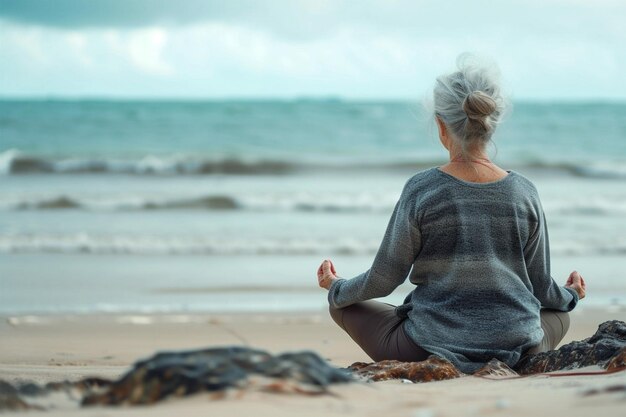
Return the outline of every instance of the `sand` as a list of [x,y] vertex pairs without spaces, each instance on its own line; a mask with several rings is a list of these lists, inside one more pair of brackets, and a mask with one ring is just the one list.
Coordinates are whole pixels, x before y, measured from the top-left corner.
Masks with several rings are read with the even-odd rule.
[[[335,366],[344,367],[356,361],[371,362],[370,358],[333,322],[326,310],[317,312],[279,313],[198,314],[30,316],[0,317],[0,378],[13,382],[27,380],[41,382],[95,376],[114,378],[124,373],[134,361],[151,355],[158,350],[199,348],[238,344],[264,349],[274,353],[309,349],[315,351]],[[256,391],[245,391],[217,400],[204,393],[182,399],[174,398],[152,406],[71,408],[66,404],[50,402],[60,407],[44,413],[53,416],[162,416],[230,416],[271,415],[275,417],[288,416],[333,416],[337,415],[430,417],[441,416],[589,416],[591,412],[602,417],[623,415],[626,408],[626,392],[601,393],[593,395],[583,395],[587,390],[626,384],[626,371],[608,375],[552,377],[541,375],[509,380],[489,380],[473,377],[437,382],[413,384],[397,380],[332,386],[332,395],[308,396],[291,393],[272,393]],[[611,319],[624,319],[624,312],[586,309],[572,312],[572,325],[564,343],[590,336],[601,322]]]

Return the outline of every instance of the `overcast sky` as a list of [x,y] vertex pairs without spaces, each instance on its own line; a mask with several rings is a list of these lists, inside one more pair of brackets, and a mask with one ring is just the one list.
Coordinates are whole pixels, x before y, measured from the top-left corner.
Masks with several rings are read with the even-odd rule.
[[59,96],[237,98],[324,96],[366,99],[414,99],[430,92],[436,75],[453,69],[456,56],[465,50],[486,55],[499,64],[505,85],[514,99],[626,99],[626,1],[620,0],[471,0],[358,0],[350,1],[308,0],[151,0],[0,0],[0,96]]

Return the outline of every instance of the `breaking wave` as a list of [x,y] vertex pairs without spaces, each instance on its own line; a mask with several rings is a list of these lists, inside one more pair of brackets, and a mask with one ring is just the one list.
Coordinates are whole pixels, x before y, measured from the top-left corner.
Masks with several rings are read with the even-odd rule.
[[[266,160],[237,157],[218,159],[212,159],[183,156],[158,156],[150,155],[137,159],[91,158],[49,158],[25,154],[16,149],[10,149],[0,153],[0,175],[45,174],[115,174],[138,175],[204,175],[219,174],[242,175],[284,175],[298,172],[320,170],[365,170],[376,169],[390,171],[414,171],[441,164],[443,160],[420,160],[412,161],[402,160],[333,162],[319,163],[288,160]],[[593,178],[618,179],[626,179],[626,162],[596,162],[582,166],[577,163],[522,161],[514,165],[515,169],[545,169],[559,171],[572,175]]]
[[[13,199],[6,197],[0,202],[0,210],[26,211],[33,210],[132,211],[187,210],[228,211],[232,210],[278,212],[286,212],[371,213],[390,214],[399,196],[392,193],[351,193],[347,192],[340,195],[330,195],[325,197],[318,194],[304,193],[277,195],[265,194],[242,196],[224,194],[203,195],[196,197],[183,197],[155,198],[135,196],[102,198],[91,198],[80,196],[72,196],[63,194],[43,197],[17,197]],[[571,216],[626,216],[626,197],[622,199],[604,199],[600,198],[583,200],[545,202],[545,208],[548,215]]]
[[[249,239],[214,238],[199,236],[108,235],[83,233],[73,234],[14,234],[0,235],[0,253],[75,253],[98,254],[153,255],[269,255],[314,255],[327,256],[327,254],[352,255],[375,255],[380,245],[380,240],[347,239],[337,238],[330,243],[322,239],[283,238]],[[601,241],[589,242],[569,241],[553,242],[551,249],[552,255],[626,255],[626,240],[618,238]]]
[[287,162],[279,161],[258,161],[239,159],[207,160],[173,156],[169,157],[146,156],[136,160],[119,159],[79,158],[55,159],[31,156],[14,149],[10,149],[0,154],[0,173],[6,175],[28,174],[32,173],[59,174],[106,173],[144,175],[182,175],[205,174],[280,174],[287,173],[295,169],[295,166]]
[[34,234],[0,235],[0,252],[9,253],[34,252],[55,253],[131,254],[170,255],[288,255],[303,254],[320,254],[329,252],[346,255],[369,254],[376,252],[379,242],[366,242],[349,239],[338,241],[330,247],[326,242],[322,243],[318,240],[288,239],[272,239],[250,240],[219,239],[194,236],[168,236],[106,235],[94,235],[86,233],[74,234]]

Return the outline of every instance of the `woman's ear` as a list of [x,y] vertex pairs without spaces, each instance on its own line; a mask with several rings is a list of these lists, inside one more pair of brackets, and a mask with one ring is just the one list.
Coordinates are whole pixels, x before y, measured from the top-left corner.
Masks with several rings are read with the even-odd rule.
[[446,126],[445,125],[441,119],[437,116],[435,116],[438,128],[440,141],[446,149],[449,149],[449,144],[448,146],[449,140]]

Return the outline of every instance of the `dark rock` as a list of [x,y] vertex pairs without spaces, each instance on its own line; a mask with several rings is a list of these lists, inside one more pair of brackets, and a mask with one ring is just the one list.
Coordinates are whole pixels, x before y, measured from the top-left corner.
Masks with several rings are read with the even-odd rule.
[[17,389],[19,394],[27,396],[35,396],[44,395],[48,392],[45,388],[35,383],[30,382],[19,385]]
[[563,346],[556,350],[549,351],[523,357],[514,368],[519,374],[530,374],[578,368],[593,365],[597,365],[615,370],[623,368],[625,363],[626,335],[626,323],[616,320],[602,323],[594,335],[581,341],[574,341]]
[[97,377],[87,377],[77,381],[67,381],[69,380],[61,381],[49,382],[45,385],[44,390],[49,391],[60,391],[58,390],[68,391],[74,389],[84,392],[97,390],[111,385],[113,381]]
[[[386,360],[368,363],[362,362],[356,362],[345,368],[368,381],[379,381],[393,379],[407,379],[413,382],[425,382],[445,380],[456,378],[467,375],[458,370],[452,363],[447,360],[432,354],[427,360],[419,362],[403,362],[395,360]],[[494,379],[507,378],[519,376],[518,374],[505,364],[495,359],[493,359],[488,363],[472,375]]]
[[[217,391],[229,388],[245,388],[249,376],[256,374],[271,378],[287,379],[308,385],[309,392],[325,392],[328,385],[332,383],[353,381],[355,377],[341,369],[329,366],[322,358],[312,351],[304,351],[296,353],[285,353],[274,356],[262,350],[236,346],[209,349],[159,353],[148,359],[137,362],[130,371],[106,387],[101,392],[89,393],[83,398],[82,405],[105,404],[148,404],[156,402],[172,395],[183,396],[202,391]],[[282,389],[273,382],[268,383],[266,388],[272,390]]]
[[[523,357],[513,369],[498,360],[494,359],[472,375],[497,379],[539,373],[571,369],[592,365],[598,365],[611,372],[626,369],[626,323],[614,320],[602,323],[592,337],[579,341],[572,342],[556,350],[549,351]],[[373,381],[404,378],[416,382],[424,382],[455,378],[465,375],[456,369],[450,362],[433,355],[424,362],[402,362],[389,360],[368,363],[362,362],[356,362],[346,368],[367,379]]]
[[21,398],[18,389],[13,386],[6,381],[0,380],[0,411],[8,410],[11,411],[38,409],[38,407],[32,406],[25,401]]
[[626,369],[626,348],[622,348],[617,354],[613,355],[607,363],[606,368],[607,371],[616,371]]
[[435,381],[456,378],[463,375],[452,363],[437,356],[432,355],[427,360],[419,362],[403,362],[395,360],[386,360],[370,363],[356,362],[345,368],[368,380],[375,381],[379,381],[393,379],[407,379],[413,382],[422,382]]
[[[26,397],[40,395],[55,391],[63,391],[73,398],[76,391],[83,393],[81,405],[106,404],[150,404],[171,396],[182,396],[204,391],[222,391],[228,388],[246,388],[253,385],[265,391],[292,391],[309,394],[327,393],[328,384],[355,381],[356,377],[344,369],[332,367],[313,351],[289,352],[274,356],[263,350],[237,346],[229,346],[208,349],[158,353],[147,359],[139,361],[123,376],[115,381],[98,378],[85,378],[75,382],[67,381],[51,382],[43,386],[32,383],[15,386],[0,380],[0,409],[16,410],[21,409],[40,408],[25,401]],[[252,381],[250,377],[259,377],[260,381]]]

